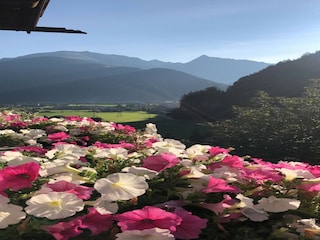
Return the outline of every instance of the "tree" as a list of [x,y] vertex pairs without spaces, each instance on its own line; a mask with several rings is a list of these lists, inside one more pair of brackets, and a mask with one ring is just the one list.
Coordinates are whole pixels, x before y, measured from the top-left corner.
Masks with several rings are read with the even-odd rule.
[[266,92],[258,92],[255,98],[252,99],[252,105],[249,107],[241,107],[235,106],[233,110],[235,114],[233,118],[209,124],[211,129],[212,137],[208,140],[210,144],[219,145],[225,147],[234,147],[236,154],[243,155],[249,154],[253,157],[261,157],[270,161],[286,160],[303,161],[311,163],[319,163],[320,159],[320,80],[312,80],[306,88],[302,97],[270,97]]

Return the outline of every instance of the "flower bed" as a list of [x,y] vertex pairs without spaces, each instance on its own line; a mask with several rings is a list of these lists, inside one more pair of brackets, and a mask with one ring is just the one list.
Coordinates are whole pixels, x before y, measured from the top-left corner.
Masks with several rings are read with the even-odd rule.
[[147,124],[143,131],[139,131],[129,126],[108,122],[96,122],[88,118],[71,117],[50,119],[22,112],[2,111],[0,117],[0,239],[119,239],[216,239],[320,239],[319,211],[320,197],[320,166],[314,166],[306,163],[281,161],[272,163],[255,158],[245,158],[232,155],[229,149],[199,144],[188,147],[175,139],[164,139],[158,134],[155,124]]

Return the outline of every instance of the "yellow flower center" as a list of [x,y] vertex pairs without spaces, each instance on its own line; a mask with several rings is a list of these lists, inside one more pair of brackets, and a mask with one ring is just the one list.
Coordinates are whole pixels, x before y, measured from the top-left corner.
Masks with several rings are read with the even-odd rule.
[[55,200],[57,201],[52,201],[48,203],[49,206],[57,208],[61,208],[62,206],[62,201],[60,200]]
[[10,214],[9,212],[4,212],[0,211],[0,221],[1,221],[8,217]]
[[120,188],[124,185],[120,182],[115,182],[117,183],[113,183],[112,186],[115,188]]

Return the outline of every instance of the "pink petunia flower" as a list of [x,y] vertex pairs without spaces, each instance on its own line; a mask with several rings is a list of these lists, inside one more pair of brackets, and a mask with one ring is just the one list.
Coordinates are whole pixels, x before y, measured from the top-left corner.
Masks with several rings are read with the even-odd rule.
[[180,225],[182,221],[181,217],[173,213],[168,212],[157,207],[149,206],[145,206],[144,208],[123,213],[116,216],[116,219],[122,231],[131,230],[140,230],[154,228],[168,229],[172,232],[175,232],[178,225]]
[[224,197],[224,198],[221,202],[215,203],[205,203],[201,204],[201,207],[208,209],[212,211],[217,215],[219,215],[226,209],[231,207],[238,202],[234,199],[229,196],[230,195],[225,194]]
[[88,199],[89,199],[94,189],[89,187],[83,186],[69,182],[68,182],[64,180],[61,180],[54,183],[51,183],[45,184],[42,186],[50,188],[52,191],[57,192],[67,192],[75,194],[78,198],[87,200]]
[[55,237],[56,240],[67,240],[73,237],[80,235],[83,231],[82,229],[88,229],[92,232],[91,236],[97,235],[104,231],[108,230],[113,226],[113,221],[110,214],[103,215],[98,213],[94,208],[88,208],[88,214],[73,219],[67,222],[60,222],[54,225],[48,226],[44,226],[43,229],[48,232]]
[[160,172],[168,168],[170,168],[180,163],[180,159],[176,157],[176,155],[168,153],[163,153],[158,155],[152,156],[150,156],[144,159],[143,162],[142,166],[151,170],[154,170]]
[[91,236],[97,235],[104,231],[110,230],[113,225],[113,220],[111,216],[113,215],[109,214],[101,214],[94,209],[93,207],[88,209],[88,214],[80,217],[79,218],[82,222],[82,228],[85,228],[90,229],[91,233],[92,232]]
[[235,186],[232,186],[227,183],[228,182],[222,179],[216,178],[210,176],[210,179],[207,187],[205,189],[201,190],[206,193],[217,192],[230,192],[239,193],[240,191],[240,189]]
[[317,178],[319,178],[320,176],[320,166],[318,165],[314,165],[316,166],[309,166],[305,169],[307,170]]
[[102,143],[98,141],[91,145],[96,146],[100,148],[117,148],[134,149],[135,147],[135,145],[131,143],[127,143],[123,141],[119,141],[121,142],[118,144]]
[[264,181],[270,181],[277,182],[282,180],[284,178],[278,172],[265,170],[260,168],[256,169],[253,169],[243,168],[241,171],[242,178],[246,180],[253,181],[259,183],[260,183]]
[[10,127],[15,128],[26,128],[28,125],[29,124],[25,122],[21,122],[17,121],[19,122],[14,122],[10,123]]
[[65,116],[65,118],[64,116],[65,120],[70,121],[76,121],[81,122],[83,119],[83,117],[75,116]]
[[8,122],[17,120],[21,119],[21,116],[17,114],[11,113],[7,114],[5,114],[4,117],[5,121],[9,121]]
[[31,153],[36,154],[41,156],[46,155],[44,154],[48,151],[47,149],[35,146],[20,146],[22,147],[17,147],[13,150],[16,151],[18,151]]
[[32,182],[37,179],[40,168],[40,164],[33,162],[29,162],[24,164],[14,166],[10,166],[0,170],[0,191],[3,191],[7,189],[11,189],[15,191],[16,191],[23,188],[28,188],[32,187]]
[[192,214],[192,213],[180,208],[176,208],[178,209],[175,209],[174,213],[182,218],[182,221],[180,225],[178,225],[176,231],[173,233],[176,239],[198,239],[202,229],[206,228],[208,220],[207,219],[203,219],[197,216],[193,215]]
[[218,146],[213,146],[215,147],[211,147],[209,150],[210,156],[215,156],[219,154],[227,154],[231,151],[230,150],[223,148],[222,148]]
[[54,225],[48,226],[43,226],[42,229],[46,231],[52,235],[56,240],[67,240],[71,238],[71,237],[75,237],[79,235],[84,231],[78,228],[82,228],[82,224],[81,220],[77,219],[76,219],[68,222],[60,222]]
[[237,157],[239,156],[235,156],[227,155],[229,156],[225,156],[222,161],[217,162],[209,165],[208,168],[208,169],[213,170],[217,168],[219,168],[223,166],[226,166],[234,168],[240,169],[244,168],[244,162],[243,158]]
[[51,141],[55,142],[62,141],[66,140],[66,139],[70,138],[70,135],[64,132],[56,132],[58,133],[53,133],[48,135],[48,140]]
[[137,130],[134,127],[127,125],[113,123],[113,127],[117,130],[123,131],[124,132],[130,135],[131,134],[135,132]]
[[44,117],[36,117],[32,119],[31,118],[31,122],[35,124],[37,123],[44,122],[48,121],[48,118]]
[[309,192],[316,192],[314,193],[320,192],[320,183],[318,182],[312,183],[312,181],[305,181],[307,182],[302,182],[302,184],[296,187],[299,189],[302,189]]

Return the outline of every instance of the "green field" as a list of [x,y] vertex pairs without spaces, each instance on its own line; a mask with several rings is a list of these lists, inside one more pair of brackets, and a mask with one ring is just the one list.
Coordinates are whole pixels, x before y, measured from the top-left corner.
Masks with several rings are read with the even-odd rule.
[[139,111],[109,112],[95,112],[87,110],[42,110],[38,113],[46,117],[56,116],[69,116],[92,117],[96,117],[100,118],[104,121],[107,121],[126,124],[134,127],[138,129],[144,129],[147,123],[152,123],[156,124],[159,133],[165,138],[171,138],[179,140],[186,144],[190,144],[194,142],[202,143],[202,140],[206,138],[209,133],[208,128],[196,122],[191,121],[179,120],[171,119],[161,115],[153,114],[143,111]]
[[40,114],[48,117],[55,116],[69,116],[90,117],[100,118],[104,121],[107,121],[121,123],[134,122],[145,121],[157,117],[157,114],[151,114],[144,111],[135,111],[129,112],[131,111],[117,112],[95,112],[87,110],[51,110],[47,111],[43,110],[44,111],[39,111]]

